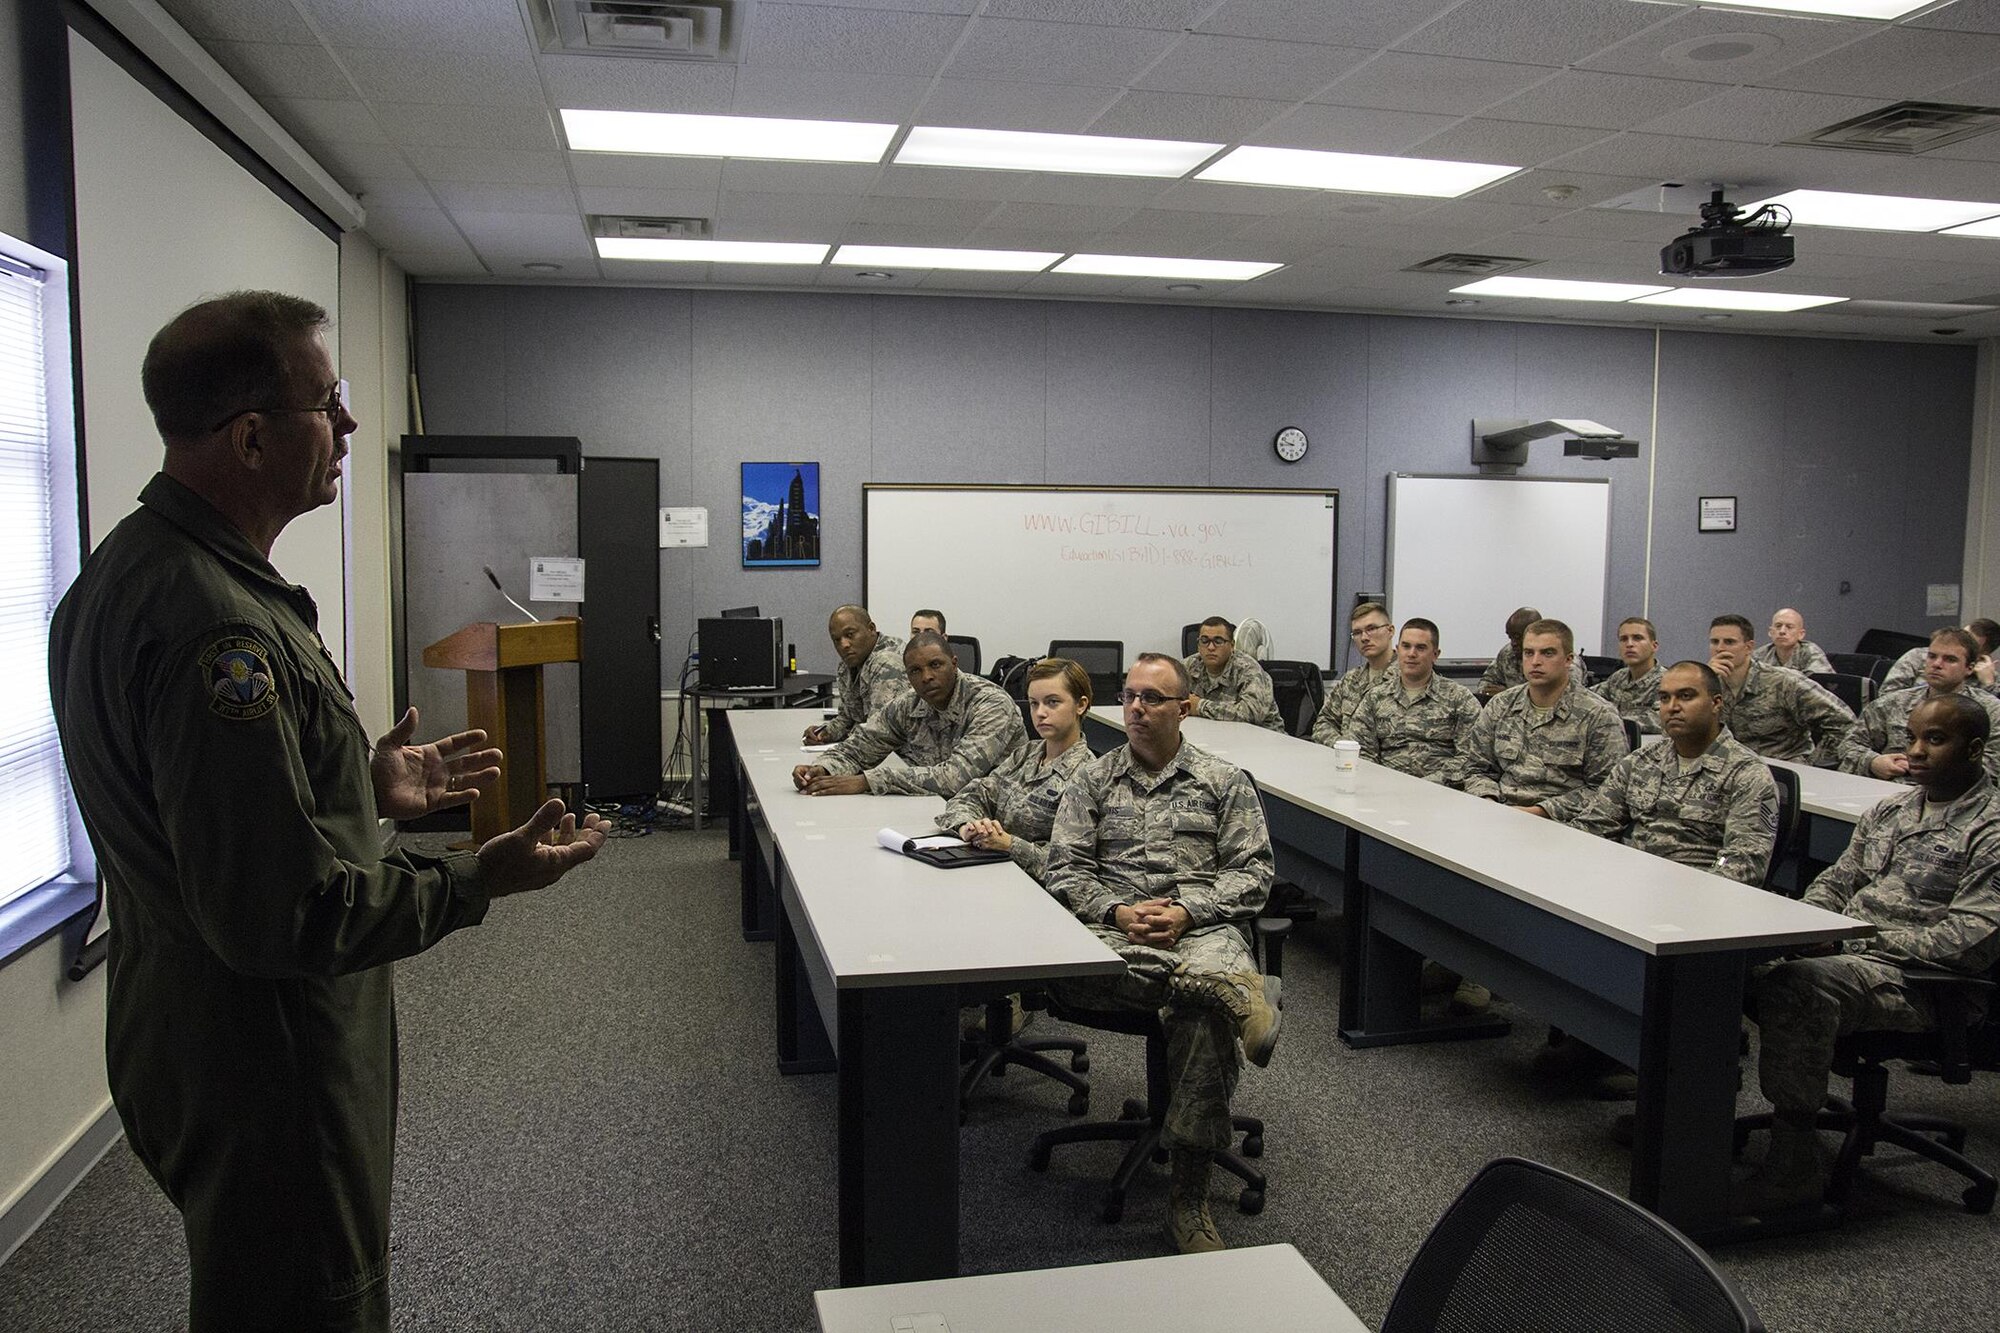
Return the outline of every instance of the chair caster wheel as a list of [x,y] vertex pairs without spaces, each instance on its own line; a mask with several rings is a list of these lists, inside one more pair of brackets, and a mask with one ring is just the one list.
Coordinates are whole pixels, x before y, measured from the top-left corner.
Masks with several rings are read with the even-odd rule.
[[1048,1146],[1037,1144],[1031,1148],[1028,1163],[1030,1170],[1037,1172],[1047,1172],[1051,1159],[1051,1151]]
[[1079,1074],[1088,1072],[1090,1068],[1090,1057],[1086,1054],[1077,1054],[1071,1057],[1070,1066],[1071,1071]]
[[1975,1184],[1963,1192],[1962,1197],[1966,1210],[1970,1213],[1981,1215],[1988,1214],[1993,1210],[1996,1194],[1996,1187],[1993,1183]]
[[1134,1120],[1146,1118],[1147,1112],[1144,1104],[1132,1099],[1127,1099],[1124,1103],[1120,1113],[1120,1120]]
[[1107,1224],[1116,1224],[1122,1220],[1124,1203],[1123,1195],[1107,1195],[1100,1208],[1100,1219]]
[[1262,1156],[1264,1148],[1264,1141],[1260,1134],[1245,1135],[1241,1148],[1242,1155],[1251,1158],[1258,1158]]
[[1240,1212],[1246,1215],[1257,1215],[1263,1211],[1265,1204],[1265,1193],[1261,1190],[1247,1188],[1240,1192],[1237,1205]]
[[1077,1092],[1072,1094],[1067,1103],[1068,1113],[1072,1116],[1082,1116],[1089,1110],[1090,1098],[1088,1092]]

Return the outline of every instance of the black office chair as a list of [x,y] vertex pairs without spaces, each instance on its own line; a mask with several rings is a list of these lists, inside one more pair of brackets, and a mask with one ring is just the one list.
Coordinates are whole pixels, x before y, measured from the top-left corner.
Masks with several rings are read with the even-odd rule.
[[[1091,1085],[1085,1076],[1090,1066],[1086,1042],[1076,1038],[1042,1036],[1030,1037],[1013,1032],[1014,998],[1005,995],[986,1001],[984,1033],[960,1074],[960,1124],[964,1123],[972,1097],[986,1079],[1001,1077],[1009,1066],[1030,1069],[1070,1089],[1067,1110],[1072,1116],[1085,1114],[1089,1110]],[[1024,1008],[1033,1011],[1047,1008],[1046,996],[1030,991],[1019,998]],[[1068,1068],[1050,1058],[1049,1052],[1062,1051],[1069,1055]]]
[[980,643],[976,637],[956,635],[947,635],[947,641],[955,655],[960,670],[976,675],[980,674],[982,662]]
[[1809,678],[1823,686],[1834,694],[1854,712],[1859,714],[1873,695],[1874,683],[1868,677],[1838,673],[1809,673]]
[[1875,694],[1879,695],[1890,671],[1894,668],[1896,659],[1885,657],[1877,657],[1874,665],[1867,674],[1874,687]]
[[1780,864],[1804,856],[1804,848],[1798,845],[1803,821],[1802,799],[1799,774],[1791,768],[1775,764],[1766,764],[1778,790],[1779,806],[1772,854],[1760,886],[1768,890],[1786,892],[1787,896],[1800,897],[1804,887],[1803,861],[1798,862],[1802,868],[1795,884],[1787,890],[1777,883]]
[[1324,700],[1324,681],[1318,666],[1310,661],[1270,660],[1262,664],[1271,679],[1279,713],[1290,735],[1309,739],[1314,720]]
[[1894,660],[1912,648],[1928,646],[1929,637],[1876,628],[1872,628],[1863,634],[1857,642],[1854,652],[1860,654],[1872,654]]
[[[1876,665],[1884,660],[1874,654],[1862,653],[1828,653],[1827,657],[1835,672],[1874,678],[1879,684],[1880,676],[1876,675]],[[1885,666],[1882,673],[1887,674]]]
[[1198,650],[1198,639],[1201,626],[1198,622],[1192,624],[1184,625],[1181,634],[1181,654],[1183,658],[1193,656]]
[[1635,751],[1640,749],[1642,733],[1638,724],[1634,719],[1626,718],[1621,720],[1629,751]]
[[988,678],[998,685],[1017,701],[1026,701],[1026,673],[1035,660],[1016,656],[1003,656],[996,661]]
[[1613,1328],[1629,1333],[1763,1333],[1764,1324],[1734,1282],[1680,1231],[1642,1208],[1604,1189],[1539,1163],[1505,1156],[1485,1165],[1438,1220],[1398,1284],[1380,1333],[1590,1333]]
[[1581,659],[1588,673],[1590,682],[1594,684],[1606,680],[1613,674],[1623,668],[1624,664],[1621,658],[1590,655],[1581,655]]
[[[1764,1218],[1760,1229],[1774,1234],[1824,1228],[1843,1221],[1844,1206],[1858,1177],[1860,1159],[1885,1142],[1944,1166],[1971,1182],[1960,1194],[1965,1211],[1978,1215],[1990,1213],[2000,1189],[2000,1178],[1964,1156],[1965,1126],[1936,1115],[1913,1113],[1890,1114],[1887,1108],[1887,1062],[1894,1060],[1910,1061],[1913,1069],[1932,1073],[1947,1084],[1968,1085],[1975,1072],[2000,1072],[2000,1031],[1991,1016],[1975,1019],[1979,997],[1992,998],[2000,966],[1978,977],[1931,968],[1905,967],[1905,979],[1929,998],[1937,1021],[1932,1029],[1920,1032],[1866,1031],[1850,1034],[1836,1042],[1833,1073],[1852,1080],[1852,1101],[1829,1096],[1816,1127],[1843,1132],[1843,1142],[1834,1165],[1826,1197],[1829,1207],[1789,1217]],[[1770,1129],[1773,1114],[1766,1112],[1738,1118],[1734,1139],[1739,1152],[1753,1132]]]
[[1095,701],[1111,704],[1123,688],[1125,667],[1122,641],[1078,640],[1055,640],[1050,643],[1047,655],[1051,657],[1065,657],[1077,662],[1090,677]]

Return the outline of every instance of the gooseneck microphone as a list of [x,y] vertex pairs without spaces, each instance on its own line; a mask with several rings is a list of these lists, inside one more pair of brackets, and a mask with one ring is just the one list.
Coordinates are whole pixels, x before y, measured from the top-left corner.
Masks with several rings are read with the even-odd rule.
[[489,581],[495,589],[509,605],[533,622],[540,623],[538,617],[507,594],[499,579],[490,566],[482,566],[482,570]]

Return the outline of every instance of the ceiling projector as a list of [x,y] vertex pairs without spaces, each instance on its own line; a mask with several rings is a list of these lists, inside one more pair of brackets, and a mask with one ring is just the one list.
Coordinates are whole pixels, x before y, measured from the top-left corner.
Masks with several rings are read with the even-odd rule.
[[1661,274],[1697,278],[1732,278],[1766,273],[1789,267],[1794,261],[1794,240],[1785,232],[1792,222],[1788,210],[1769,204],[1746,216],[1741,209],[1725,200],[1719,187],[1700,209],[1701,225],[1671,241],[1660,253]]

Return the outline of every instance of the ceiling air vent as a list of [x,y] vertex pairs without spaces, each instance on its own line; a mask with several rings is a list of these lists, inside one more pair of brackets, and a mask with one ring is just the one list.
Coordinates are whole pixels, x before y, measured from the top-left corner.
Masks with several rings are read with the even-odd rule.
[[688,217],[653,217],[622,215],[590,215],[592,235],[598,237],[634,239],[671,239],[682,240],[707,239],[712,232],[709,219]]
[[1531,266],[1542,261],[1523,258],[1455,253],[1447,253],[1406,267],[1403,271],[1479,277],[1498,275]]
[[1904,101],[1832,125],[1788,142],[1796,144],[1909,155],[1920,154],[2000,128],[2000,108]]
[[531,7],[543,50],[637,58],[735,63],[741,55],[743,0],[709,0],[693,3],[667,3],[660,0],[535,0]]

